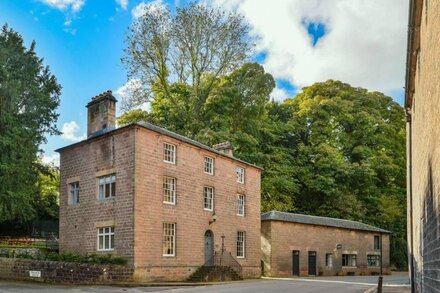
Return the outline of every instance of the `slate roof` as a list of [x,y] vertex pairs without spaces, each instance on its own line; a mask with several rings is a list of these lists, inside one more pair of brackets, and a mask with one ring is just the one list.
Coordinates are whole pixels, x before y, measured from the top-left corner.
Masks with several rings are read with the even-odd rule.
[[261,215],[261,220],[269,220],[298,223],[312,225],[327,226],[334,227],[353,230],[358,230],[375,232],[386,233],[391,233],[391,232],[380,228],[359,222],[355,221],[341,219],[335,218],[324,217],[301,214],[291,213],[276,211],[271,211],[265,213]]
[[89,137],[85,140],[63,147],[56,150],[58,152],[68,149],[76,145],[84,143],[88,141],[116,131],[120,131],[122,129],[131,127],[136,126],[142,127],[153,131],[173,138],[192,145],[217,154],[221,156],[226,157],[244,164],[254,167],[258,169],[263,170],[263,168],[259,166],[250,163],[226,154],[206,145],[176,133],[147,122],[137,122],[119,128],[111,129],[103,129],[98,131],[94,133]]

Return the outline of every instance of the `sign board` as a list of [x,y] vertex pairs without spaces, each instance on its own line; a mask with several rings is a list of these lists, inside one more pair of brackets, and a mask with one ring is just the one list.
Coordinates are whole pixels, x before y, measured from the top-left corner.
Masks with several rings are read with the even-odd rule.
[[31,277],[40,278],[41,276],[41,271],[29,271],[29,276]]

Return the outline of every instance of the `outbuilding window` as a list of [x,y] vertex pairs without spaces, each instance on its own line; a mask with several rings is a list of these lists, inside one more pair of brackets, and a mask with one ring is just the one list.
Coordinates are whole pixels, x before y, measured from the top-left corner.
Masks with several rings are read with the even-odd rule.
[[342,254],[342,266],[355,267],[357,266],[357,261],[356,263],[357,255],[355,254]]
[[380,255],[367,255],[367,263],[368,267],[380,267]]
[[379,250],[381,248],[380,237],[381,236],[375,235],[374,238],[374,248],[375,250]]
[[326,267],[330,267],[329,268],[333,267],[333,257],[332,253],[327,253],[326,256]]

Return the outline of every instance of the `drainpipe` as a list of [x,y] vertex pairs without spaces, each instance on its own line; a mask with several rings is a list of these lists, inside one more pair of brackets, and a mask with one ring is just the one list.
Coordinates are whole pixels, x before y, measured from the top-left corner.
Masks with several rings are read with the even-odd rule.
[[415,279],[414,256],[414,246],[413,223],[413,203],[412,180],[412,123],[411,110],[407,109],[406,113],[407,131],[407,146],[408,174],[407,172],[408,180],[408,196],[409,206],[408,210],[409,216],[409,229],[410,229],[409,233],[410,237],[409,242],[410,242],[409,257],[410,275],[411,287],[411,292],[414,293],[415,291]]

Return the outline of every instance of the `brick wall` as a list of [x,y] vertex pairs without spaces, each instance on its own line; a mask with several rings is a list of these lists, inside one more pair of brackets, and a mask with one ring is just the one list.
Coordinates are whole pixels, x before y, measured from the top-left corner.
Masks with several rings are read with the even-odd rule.
[[[135,264],[137,276],[145,278],[162,278],[181,279],[193,273],[196,268],[204,263],[204,235],[207,230],[212,230],[214,237],[214,249],[218,252],[221,248],[223,234],[225,249],[236,256],[236,236],[238,230],[246,232],[246,249],[245,258],[237,261],[242,265],[245,277],[258,277],[260,273],[260,170],[216,154],[139,127],[136,133],[136,186],[135,209]],[[176,257],[162,257],[162,225],[163,221],[176,223]],[[175,205],[164,204],[162,193],[163,175],[177,178],[177,192]],[[177,146],[177,164],[164,163],[162,154],[164,141]],[[213,212],[204,210],[203,191],[204,186],[214,187],[215,191]],[[244,217],[236,215],[236,196],[238,192],[245,195],[246,200]],[[204,155],[215,157],[215,165],[214,176],[204,173]],[[235,166],[245,167],[245,184],[237,183]],[[214,213],[217,217],[216,223],[208,224]]]
[[[0,279],[15,280],[29,280],[41,282],[67,283],[74,284],[103,284],[124,281],[132,281],[133,269],[122,266],[108,265],[100,265],[73,263],[34,260],[5,258],[0,258]],[[29,271],[41,271],[41,277],[30,277]]]
[[[367,254],[378,255],[380,250],[374,250],[374,235],[380,235],[379,233],[359,231],[329,227],[277,221],[262,221],[261,227],[262,249],[264,265],[264,274],[270,276],[292,276],[292,250],[300,250],[300,276],[308,276],[308,251],[316,251],[316,266],[318,275],[344,275],[348,272],[353,272],[356,274],[366,274],[379,273],[380,267],[367,267]],[[383,273],[389,273],[389,235],[383,233]],[[342,267],[342,254],[357,254],[357,268],[350,268]],[[326,267],[326,262],[325,258],[327,253],[333,253],[333,268]],[[337,249],[337,244],[342,244],[341,249]]]
[[440,1],[423,1],[423,7],[420,31],[420,51],[417,61],[417,68],[415,78],[415,91],[412,111],[412,169],[413,219],[413,232],[415,276],[418,291],[435,292],[440,292],[440,256],[439,252],[440,242],[439,194],[440,180],[440,131],[440,55],[439,51],[440,45]]

